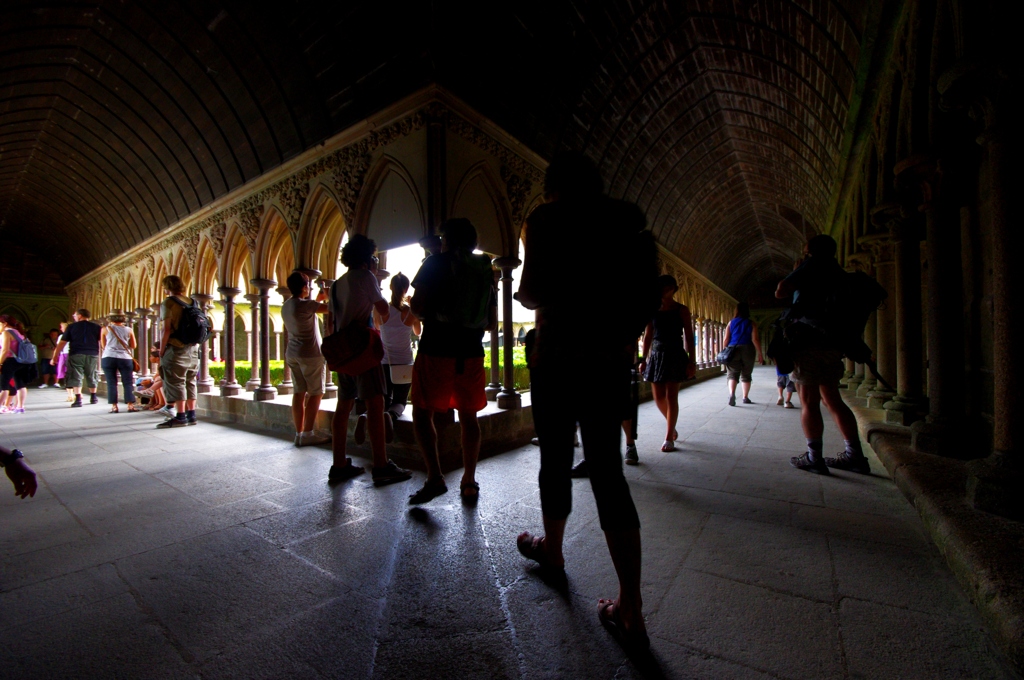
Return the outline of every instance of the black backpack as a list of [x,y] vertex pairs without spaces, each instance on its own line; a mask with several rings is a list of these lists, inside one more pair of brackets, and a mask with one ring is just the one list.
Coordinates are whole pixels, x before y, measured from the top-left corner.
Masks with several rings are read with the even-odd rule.
[[199,306],[197,301],[193,300],[190,305],[184,303],[176,296],[170,297],[183,308],[177,328],[171,336],[185,345],[202,344],[210,337],[211,325],[209,319]]

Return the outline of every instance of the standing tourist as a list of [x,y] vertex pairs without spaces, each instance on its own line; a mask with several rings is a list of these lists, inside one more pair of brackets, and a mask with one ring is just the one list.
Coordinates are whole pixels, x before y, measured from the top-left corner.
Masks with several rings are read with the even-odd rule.
[[[27,394],[26,384],[36,379],[38,373],[36,365],[37,358],[32,358],[30,363],[20,359],[19,354],[23,344],[31,345],[31,341],[26,338],[24,328],[19,320],[9,315],[0,315],[0,413],[24,413],[24,405]],[[34,346],[27,348],[34,351]]]
[[[789,376],[796,385],[801,404],[801,423],[806,437],[807,449],[802,455],[793,457],[790,462],[796,468],[820,474],[829,474],[829,467],[870,475],[870,466],[862,450],[855,416],[840,396],[839,383],[844,371],[842,351],[835,346],[834,321],[844,310],[830,309],[830,302],[835,300],[846,273],[835,259],[836,243],[829,235],[819,234],[806,242],[804,259],[791,274],[779,283],[775,294],[778,299],[792,298],[792,306],[788,317],[800,325],[799,342],[793,349],[794,367]],[[820,407],[823,401],[845,440],[845,449],[834,457],[824,458],[822,450],[824,425]]]
[[394,375],[412,366],[413,362],[412,333],[420,337],[422,330],[421,322],[412,312],[406,298],[410,285],[410,279],[400,272],[393,276],[390,283],[391,297],[389,304],[389,316],[385,323],[375,311],[375,320],[380,330],[385,353],[383,363],[387,391],[385,395],[385,423],[386,441],[390,442],[394,435],[394,423],[404,412],[407,404],[410,387],[409,380],[398,383],[394,383]]
[[161,306],[160,318],[163,324],[163,332],[160,344],[160,367],[163,380],[163,391],[168,405],[174,405],[175,415],[155,426],[160,429],[196,425],[197,376],[199,361],[199,342],[203,341],[195,326],[200,322],[197,315],[205,316],[194,301],[186,295],[184,283],[177,275],[165,276],[162,282],[166,297]]
[[[547,569],[564,569],[563,539],[572,504],[573,431],[579,421],[584,451],[600,521],[619,581],[618,598],[598,600],[599,620],[629,649],[644,651],[649,643],[642,611],[640,522],[621,466],[620,427],[628,406],[630,375],[641,330],[659,305],[653,283],[656,277],[656,253],[650,239],[644,240],[645,218],[637,206],[603,196],[601,178],[593,164],[576,154],[559,157],[546,170],[545,185],[546,203],[535,209],[527,220],[522,278],[518,293],[520,303],[536,312],[537,333],[531,375],[533,411],[541,452],[539,484],[545,534],[537,537],[525,532],[516,539],[519,552]],[[564,259],[567,252],[590,264],[616,261],[594,280],[589,295],[582,299],[565,280]],[[603,342],[580,344],[580,329],[589,327],[595,318],[609,318]],[[602,395],[565,387],[582,384],[602,385]]]
[[[675,450],[675,442],[678,437],[676,427],[679,409],[678,394],[680,383],[696,375],[696,365],[693,356],[693,331],[690,311],[687,306],[674,301],[674,296],[678,289],[677,281],[670,275],[662,275],[658,280],[661,296],[661,305],[646,328],[643,337],[643,359],[639,367],[646,381],[651,383],[656,404],[659,410],[666,419],[666,436],[660,451],[670,452]],[[636,447],[627,447],[625,463],[634,465],[638,463]]]
[[53,359],[56,346],[60,333],[57,329],[50,329],[45,335],[39,346],[39,374],[41,375],[42,381],[38,387],[43,388],[56,386],[56,368],[50,360]]
[[296,429],[295,446],[324,444],[331,440],[331,435],[313,430],[326,384],[326,364],[320,348],[322,343],[317,316],[330,310],[325,301],[327,292],[321,288],[315,300],[310,299],[311,289],[310,279],[306,274],[297,271],[291,273],[286,282],[292,296],[282,304],[281,315],[288,334],[285,361],[291,370],[294,387],[292,402],[292,417]]
[[54,364],[54,359],[56,359],[56,379],[59,384],[63,380],[67,394],[67,402],[74,402],[74,393],[71,387],[67,383],[67,365],[70,349],[70,344],[65,344],[62,349],[57,349],[61,346],[59,340],[70,324],[62,321],[59,325],[59,333],[56,339],[56,345],[54,351],[54,355],[49,363]]
[[68,348],[66,386],[71,388],[74,396],[71,407],[82,407],[81,389],[84,382],[90,394],[90,404],[99,403],[96,393],[98,382],[98,369],[100,326],[90,320],[91,316],[88,309],[82,308],[73,313],[74,322],[67,326],[55,350],[58,356],[67,344]]
[[[346,454],[348,421],[357,396],[365,402],[373,464],[372,476],[374,484],[380,486],[411,479],[410,471],[399,467],[386,455],[384,421],[384,395],[386,388],[383,369],[379,363],[357,376],[339,374],[338,401],[332,423],[332,436],[333,464],[328,473],[328,482],[340,482],[351,478],[365,471],[361,466],[356,466]],[[357,233],[342,248],[341,261],[349,270],[331,285],[329,305],[335,334],[354,323],[372,326],[372,311],[376,311],[385,322],[389,316],[388,303],[382,296],[377,278],[373,273],[376,247],[375,243],[363,235]]]
[[133,381],[133,357],[132,350],[136,348],[137,344],[133,329],[125,326],[126,316],[119,310],[113,310],[108,316],[108,325],[102,329],[100,336],[101,358],[100,364],[106,379],[110,413],[118,413],[118,395],[117,384],[119,375],[128,412],[137,412]]
[[464,468],[460,488],[461,497],[475,501],[479,492],[475,472],[480,450],[481,434],[476,413],[486,406],[483,336],[485,330],[496,327],[497,317],[493,269],[488,256],[474,253],[478,238],[476,229],[468,219],[449,219],[442,227],[442,252],[425,259],[412,283],[415,293],[410,303],[413,314],[423,321],[423,331],[414,365],[411,392],[414,428],[427,468],[427,479],[423,487],[409,499],[412,504],[426,502],[448,490],[441,470],[437,445],[438,435],[433,416],[456,408],[459,417]]
[[765,364],[757,328],[750,318],[748,302],[740,302],[737,306],[735,316],[729,323],[724,340],[726,346],[735,348],[730,359],[726,364],[729,390],[729,406],[736,406],[735,394],[738,381],[742,382],[742,400],[745,405],[753,403],[749,397],[755,358],[761,365]]

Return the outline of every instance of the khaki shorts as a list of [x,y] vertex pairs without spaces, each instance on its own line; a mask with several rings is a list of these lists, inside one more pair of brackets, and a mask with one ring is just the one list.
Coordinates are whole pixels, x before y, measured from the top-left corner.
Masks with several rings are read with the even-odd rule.
[[295,393],[307,393],[314,396],[324,394],[326,382],[325,359],[320,355],[319,357],[302,357],[285,359],[287,364],[291,370]]
[[91,390],[96,389],[98,382],[98,375],[97,371],[98,363],[98,357],[93,355],[77,354],[69,354],[67,362],[66,387],[80,387],[84,385]]
[[164,382],[163,389],[165,398],[168,403],[187,400],[194,400],[197,396],[197,374],[199,362],[199,345],[191,345],[184,347],[177,347],[169,345],[160,360],[161,376]]
[[790,374],[790,380],[798,384],[809,385],[816,385],[837,386],[845,371],[841,351],[829,349],[806,349],[795,353],[794,359],[794,368]]

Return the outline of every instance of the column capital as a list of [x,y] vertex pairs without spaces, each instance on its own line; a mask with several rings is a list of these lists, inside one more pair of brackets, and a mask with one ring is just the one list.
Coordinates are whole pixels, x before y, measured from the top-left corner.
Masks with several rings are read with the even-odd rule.
[[920,192],[918,210],[922,212],[929,210],[940,189],[943,171],[941,161],[933,156],[926,154],[918,154],[909,157],[897,163],[894,167],[897,187],[903,190],[908,190],[915,188]]
[[304,274],[312,280],[315,280],[322,276],[322,271],[314,268],[306,267],[297,267],[292,271],[298,272]]
[[285,286],[280,287],[276,288],[277,293],[286,301],[292,297],[292,293],[291,293],[290,289]]
[[241,289],[234,287],[220,287],[216,290],[226,298],[231,299],[238,295],[242,292]]
[[863,251],[858,251],[847,256],[847,271],[858,271],[870,274],[872,269],[873,260],[872,253]]
[[134,312],[137,316],[144,317],[148,316],[151,311],[149,308],[143,307],[139,307],[134,310]]
[[191,296],[194,300],[198,301],[203,304],[204,309],[208,303],[213,300],[213,296],[205,293],[193,293]]
[[977,140],[978,144],[983,144],[999,133],[1001,115],[1009,102],[1011,93],[1016,94],[1010,69],[990,56],[973,56],[960,59],[940,75],[936,84],[940,99],[940,108],[947,110],[966,110],[971,116],[982,123],[984,130]]
[[249,293],[242,296],[249,302],[254,305],[258,304],[260,298],[260,294],[256,293]]
[[153,314],[159,314],[162,304],[163,303],[153,303],[153,304],[149,306],[149,308]]
[[522,261],[516,257],[512,256],[502,256],[492,260],[493,265],[503,270],[509,269],[510,270],[517,268],[522,264]]
[[253,278],[249,282],[258,288],[261,292],[266,293],[272,288],[276,287],[277,283],[275,280],[263,278]]

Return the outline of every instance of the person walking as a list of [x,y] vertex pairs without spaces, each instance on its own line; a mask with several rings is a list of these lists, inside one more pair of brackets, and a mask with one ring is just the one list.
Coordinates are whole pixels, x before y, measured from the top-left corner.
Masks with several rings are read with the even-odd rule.
[[62,321],[59,325],[59,332],[55,340],[54,355],[50,362],[52,366],[56,359],[56,380],[59,385],[62,380],[67,394],[67,402],[74,402],[74,394],[73,390],[67,383],[67,365],[70,349],[70,344],[65,344],[60,350],[60,339],[70,324]]
[[[779,283],[775,294],[778,299],[792,299],[792,307],[788,316],[792,323],[800,323],[799,343],[793,347],[794,367],[789,376],[796,385],[801,404],[801,422],[807,445],[806,453],[791,458],[791,465],[802,470],[827,475],[831,468],[870,474],[870,465],[862,450],[855,416],[839,394],[839,383],[843,374],[842,351],[835,346],[834,328],[836,317],[845,311],[830,308],[831,301],[835,299],[846,274],[835,258],[837,243],[827,234],[820,234],[808,240],[804,250],[804,258],[794,271]],[[820,409],[823,401],[845,440],[844,450],[834,457],[823,457],[823,438],[824,424]]]
[[31,344],[20,321],[7,314],[0,316],[0,413],[23,414],[27,391],[26,384],[36,379],[38,373],[35,359],[30,363],[19,362],[19,350],[24,342]]
[[[645,329],[643,340],[643,357],[639,367],[645,381],[652,383],[652,390],[657,407],[666,420],[666,436],[660,451],[667,452],[676,451],[675,442],[678,437],[676,426],[679,412],[678,395],[680,384],[685,380],[693,378],[696,373],[696,365],[693,359],[693,330],[690,311],[688,307],[675,301],[674,296],[678,289],[677,281],[671,275],[663,275],[657,280],[661,293],[661,305]],[[626,463],[635,465],[638,461],[635,446],[627,448]]]
[[55,354],[59,356],[65,345],[69,346],[67,364],[66,386],[71,388],[74,398],[70,407],[82,407],[81,387],[84,383],[90,394],[89,404],[98,404],[97,394],[98,378],[99,341],[101,326],[91,321],[90,310],[81,307],[72,314],[74,322],[67,326],[55,350]]
[[316,299],[311,299],[311,281],[305,273],[295,271],[288,276],[287,285],[292,296],[282,304],[281,316],[288,334],[285,361],[291,370],[294,387],[292,399],[292,416],[296,431],[295,446],[326,444],[332,440],[330,434],[315,431],[314,426],[326,385],[326,363],[321,351],[322,340],[316,315],[330,311],[326,302],[326,291],[321,289]]
[[[328,474],[328,482],[341,482],[364,472],[364,468],[355,465],[347,455],[347,434],[349,417],[357,397],[365,402],[367,423],[373,462],[372,478],[375,485],[379,486],[408,480],[412,476],[410,471],[400,467],[387,457],[384,426],[384,395],[386,388],[383,369],[380,363],[356,376],[339,373],[338,401],[332,423],[332,440],[333,462]],[[389,316],[388,303],[382,296],[377,277],[373,274],[376,244],[364,235],[356,234],[350,238],[341,251],[341,261],[349,270],[331,285],[329,303],[334,332],[338,333],[353,323],[372,326],[372,313],[375,309],[385,322]]]
[[132,350],[136,348],[137,343],[133,330],[125,325],[126,317],[119,309],[115,309],[108,316],[108,325],[102,329],[99,340],[101,351],[100,363],[106,379],[110,413],[118,413],[118,393],[117,384],[119,375],[128,412],[137,412],[133,380],[133,357]]
[[60,333],[57,329],[50,329],[45,335],[38,347],[40,360],[38,370],[42,381],[38,387],[41,388],[53,387],[57,386],[56,367],[51,362],[54,356],[54,352]]
[[[192,322],[186,318],[186,310],[195,309],[197,304],[186,293],[184,282],[177,275],[170,275],[161,280],[166,297],[161,306],[160,318],[163,324],[163,330],[160,346],[160,368],[164,383],[163,390],[168,405],[174,405],[176,415],[155,426],[159,429],[196,425],[197,376],[199,361],[199,345],[193,335]],[[194,319],[194,312],[188,312]]]
[[387,442],[392,441],[394,436],[394,423],[404,412],[407,405],[411,384],[408,378],[395,383],[395,376],[406,371],[411,371],[414,359],[412,340],[413,335],[420,336],[422,332],[422,323],[412,312],[406,298],[410,285],[410,279],[399,271],[392,278],[390,283],[391,297],[389,304],[389,315],[386,322],[382,321],[380,315],[375,311],[375,320],[380,330],[385,353],[383,361],[383,365],[387,391],[385,395],[385,433]]
[[742,383],[742,400],[744,404],[753,404],[749,397],[755,358],[761,365],[765,364],[757,328],[750,318],[749,305],[745,301],[737,304],[734,318],[730,321],[724,340],[726,347],[734,348],[730,360],[726,363],[729,394],[729,406],[736,406],[736,390],[738,381]]
[[[578,422],[600,523],[619,581],[618,598],[598,600],[598,618],[626,648],[643,651],[649,646],[642,610],[640,521],[622,470],[620,430],[628,405],[630,375],[640,333],[657,308],[655,248],[645,229],[645,217],[636,205],[604,197],[601,178],[593,164],[579,154],[564,154],[553,161],[545,173],[545,203],[530,213],[525,230],[524,262],[518,300],[527,308],[535,310],[537,334],[531,365],[531,392],[535,424],[540,444],[539,485],[545,535],[535,536],[525,531],[516,538],[519,552],[548,570],[564,570],[563,539],[572,501],[573,433]],[[581,262],[607,264],[584,298],[565,282],[564,257],[569,251]],[[595,318],[601,318],[605,336],[600,343],[578,343],[580,329],[590,326]],[[601,398],[565,386],[592,383],[603,386]]]
[[423,487],[410,498],[410,503],[425,503],[448,490],[441,470],[437,445],[438,434],[433,415],[454,409],[458,411],[464,468],[459,492],[463,499],[476,501],[480,488],[474,477],[480,449],[481,435],[477,414],[487,403],[482,339],[485,330],[497,327],[497,312],[493,270],[489,256],[474,253],[478,239],[477,230],[467,218],[449,219],[442,227],[442,252],[426,258],[412,282],[415,293],[410,303],[412,311],[424,324],[415,362],[410,393],[412,402],[414,427],[427,469],[427,478]]

